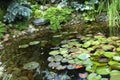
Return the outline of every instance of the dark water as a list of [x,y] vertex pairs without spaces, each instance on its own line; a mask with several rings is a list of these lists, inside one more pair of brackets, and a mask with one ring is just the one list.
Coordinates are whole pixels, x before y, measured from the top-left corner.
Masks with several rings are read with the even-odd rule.
[[[33,72],[32,75],[32,77],[34,77],[34,79],[28,79],[31,80],[49,80],[51,79],[47,79],[52,75],[47,74],[50,72],[53,72],[57,74],[58,75],[64,75],[64,74],[69,76],[71,79],[69,80],[77,80],[78,76],[79,71],[80,72],[84,72],[84,69],[78,70],[74,69],[76,70],[58,70],[60,71],[53,69],[52,69],[48,67],[48,63],[47,59],[49,56],[48,52],[49,53],[52,50],[58,48],[59,48],[60,44],[61,41],[64,40],[68,40],[76,38],[76,34],[78,33],[71,33],[69,34],[65,35],[67,34],[62,35],[64,34],[60,35],[62,34],[57,34],[50,36],[49,36],[45,38],[39,39],[40,38],[35,39],[40,41],[40,44],[35,45],[31,46],[28,47],[23,49],[19,49],[17,53],[15,53],[12,55],[9,56],[11,57],[15,56],[15,54],[19,55],[18,54],[20,55],[18,56],[13,59],[11,59],[11,60],[7,66],[7,68],[18,68],[22,71],[18,73],[20,74],[18,75],[17,75],[13,72],[15,71],[10,70],[10,73],[13,73],[13,76],[16,76],[12,79],[14,80],[18,80],[16,79],[21,76],[25,76],[28,77],[28,74],[32,72],[27,71],[27,75],[23,73],[26,72],[23,69],[23,65],[30,62],[34,61],[39,63],[40,65],[40,74],[37,74],[35,73],[37,72]],[[62,80],[57,78],[56,78],[55,80]],[[10,65],[10,63],[11,62],[14,64]],[[34,76],[34,74],[36,74],[36,75]],[[65,80],[67,80],[66,78]]]
[[[51,75],[47,75],[46,73],[53,72],[59,75],[64,74],[66,74],[72,78],[69,80],[77,80],[78,78],[78,73],[84,73],[85,71],[85,69],[81,69],[77,70],[76,69],[72,70],[60,70],[60,71],[52,69],[48,67],[48,63],[47,59],[49,56],[48,52],[49,53],[52,50],[56,48],[59,48],[60,44],[61,46],[60,42],[64,40],[76,39],[81,36],[80,33],[75,32],[76,30],[84,32],[84,28],[83,31],[78,29],[77,27],[74,32],[73,30],[72,32],[73,28],[69,33],[69,31],[61,32],[59,34],[59,32],[52,34],[48,34],[48,36],[43,38],[36,38],[35,41],[40,41],[40,44],[34,45],[24,49],[19,49],[17,53],[4,54],[6,55],[3,57],[3,61],[8,61],[8,63],[6,65],[6,70],[7,68],[6,72],[9,73],[13,74],[13,79],[11,80],[24,80],[22,79],[17,79],[23,76],[28,77],[29,80],[51,80],[47,78]],[[38,62],[40,65],[40,74],[36,74],[36,76],[32,76],[36,73],[35,72],[27,71],[23,70],[23,65],[27,63],[31,62],[33,61]],[[91,30],[89,30],[87,31],[86,27],[85,26],[85,31],[88,32]],[[15,72],[16,68],[21,71],[16,71]],[[57,80],[62,80],[60,79],[54,79]],[[14,69],[15,67],[15,71]]]

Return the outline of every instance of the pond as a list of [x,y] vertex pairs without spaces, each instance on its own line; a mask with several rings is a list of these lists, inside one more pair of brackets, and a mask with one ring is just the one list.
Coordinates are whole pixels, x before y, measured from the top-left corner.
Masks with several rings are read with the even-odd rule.
[[[2,57],[2,60],[6,66],[6,73],[8,74],[12,74],[12,80],[77,80],[78,78],[78,73],[82,73],[86,72],[85,69],[86,68],[82,68],[76,69],[77,68],[70,69],[56,70],[53,66],[52,68],[48,66],[49,64],[48,58],[50,57],[49,51],[56,50],[60,49],[60,45],[61,47],[63,43],[67,43],[71,41],[79,41],[82,35],[80,34],[78,26],[73,28],[75,28],[76,29],[72,29],[69,31],[65,31],[65,30],[61,32],[55,34],[51,34],[44,37],[40,38],[39,37],[35,38],[34,39],[29,41],[29,39],[26,43],[22,43],[26,41],[26,40],[22,42],[22,41],[17,42],[17,44],[13,43],[15,44],[12,45],[18,45],[17,46],[15,50],[15,46],[14,46],[14,50],[13,50],[9,53],[8,49],[7,51],[5,51],[3,50],[4,53]],[[34,64],[38,66],[34,68],[30,68],[33,66],[34,67],[33,63]],[[99,32],[99,30],[95,32]],[[89,24],[88,27],[90,26]],[[28,66],[27,68],[25,67]],[[104,31],[103,29],[102,31]],[[94,31],[93,33],[95,33]]]
[[[58,34],[57,36],[57,34],[50,37],[50,36],[44,39],[40,39],[38,38],[34,41],[33,42],[37,41],[41,43],[34,45],[34,44],[29,46],[25,48],[21,47],[17,50],[17,53],[7,54],[6,53],[4,58],[3,56],[3,61],[7,60],[6,64],[7,68],[7,73],[11,73],[13,75],[13,80],[15,79],[18,80],[20,80],[18,79],[22,80],[22,78],[28,78],[29,80],[51,80],[47,77],[49,77],[49,75],[45,77],[48,73],[52,72],[56,74],[57,73],[62,74],[62,73],[66,74],[64,73],[70,73],[68,72],[70,71],[66,70],[57,71],[48,67],[48,63],[47,59],[49,56],[48,54],[50,51],[59,47],[61,41],[63,40],[67,40],[71,38],[72,39],[73,37],[73,39],[75,38],[75,34],[78,34],[75,32],[72,33],[72,31],[68,36],[67,32],[62,33],[66,35]],[[34,72],[27,70],[23,69],[23,66],[28,63],[30,62],[35,62],[39,63],[40,67],[40,74],[37,74],[35,77],[34,76],[35,72]],[[20,46],[24,46],[24,44],[22,45],[18,45]],[[77,72],[73,70],[75,74],[76,73]],[[74,74],[70,74],[73,75],[74,75]],[[71,70],[70,72],[72,72]],[[34,77],[34,79],[32,78]]]

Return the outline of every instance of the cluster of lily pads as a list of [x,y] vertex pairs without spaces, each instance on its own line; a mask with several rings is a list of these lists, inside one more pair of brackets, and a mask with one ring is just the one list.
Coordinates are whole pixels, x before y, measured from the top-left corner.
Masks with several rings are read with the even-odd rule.
[[25,44],[19,45],[19,48],[26,48],[30,46],[30,45],[33,46],[31,45],[36,45],[40,43],[40,41],[33,41],[31,42],[27,43],[29,44]]
[[76,66],[84,66],[86,70],[86,71],[90,72],[94,72],[98,74],[102,74],[104,75],[111,74],[109,73],[113,70],[120,70],[120,38],[118,37],[113,36],[111,37],[106,37],[103,35],[96,35],[94,36],[90,34],[89,34],[85,36],[82,36],[78,39],[74,39],[66,41],[62,41],[61,44],[60,48],[49,52],[49,54],[48,61],[50,62],[48,66],[54,69],[60,70],[67,69],[76,69]]

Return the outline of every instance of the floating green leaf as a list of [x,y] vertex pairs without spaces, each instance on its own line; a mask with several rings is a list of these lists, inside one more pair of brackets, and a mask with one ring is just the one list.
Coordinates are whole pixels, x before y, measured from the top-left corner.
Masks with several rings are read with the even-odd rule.
[[68,63],[73,64],[76,62],[73,60],[69,60]]
[[99,74],[105,75],[110,73],[110,68],[107,66],[100,66],[102,67],[97,67],[96,69],[96,73]]
[[110,50],[114,48],[114,46],[112,45],[102,45],[102,49],[106,51],[106,50]]
[[88,41],[84,43],[83,46],[83,47],[87,48],[92,44],[90,43],[92,42]]
[[50,58],[49,56],[47,60],[51,62],[55,61],[55,58],[52,56],[50,56]]
[[118,61],[120,61],[120,56],[113,56],[113,60]]
[[120,47],[119,47],[115,50],[120,51]]
[[62,60],[64,58],[60,55],[56,55],[55,57],[55,61],[58,62]]
[[83,53],[78,56],[76,57],[79,59],[84,60],[90,57],[90,55],[85,53]]
[[113,52],[105,52],[103,55],[108,58],[111,58],[117,53]]
[[68,53],[68,49],[66,48],[60,48],[60,54],[67,54]]
[[100,43],[100,41],[96,40],[98,41],[92,41],[91,44],[94,45],[99,45]]
[[49,54],[54,56],[60,53],[58,50],[54,50],[50,52],[49,53]]
[[120,71],[116,70],[112,70],[114,71],[111,71],[110,76],[110,80],[120,80]]
[[19,45],[19,48],[26,48],[30,46],[27,44],[23,44],[25,45]]
[[97,73],[92,73],[88,75],[87,80],[101,80],[103,78],[101,76],[96,74]]
[[28,44],[30,45],[36,45],[40,43],[40,41],[33,41]]

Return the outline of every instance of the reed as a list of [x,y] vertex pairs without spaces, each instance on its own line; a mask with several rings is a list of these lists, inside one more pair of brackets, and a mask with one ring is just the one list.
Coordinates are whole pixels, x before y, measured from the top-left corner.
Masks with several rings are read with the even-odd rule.
[[120,6],[119,2],[120,4],[120,0],[112,0],[112,2],[110,3],[108,3],[108,10],[107,14],[108,12],[109,22],[109,27],[110,35],[112,36],[115,35],[113,36],[118,36],[120,33],[119,34],[120,27],[119,22],[120,24],[120,15],[119,14]]

